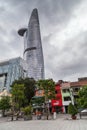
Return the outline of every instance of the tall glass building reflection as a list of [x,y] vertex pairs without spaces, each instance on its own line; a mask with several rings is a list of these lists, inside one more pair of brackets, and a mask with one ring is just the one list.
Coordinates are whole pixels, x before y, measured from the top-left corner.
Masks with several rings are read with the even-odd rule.
[[11,59],[3,62],[0,62],[0,92],[4,90],[2,89],[5,89],[9,91],[10,90],[10,86],[14,80],[19,79],[21,77],[22,78],[27,77],[27,67],[26,63],[22,58],[18,57],[18,58]]

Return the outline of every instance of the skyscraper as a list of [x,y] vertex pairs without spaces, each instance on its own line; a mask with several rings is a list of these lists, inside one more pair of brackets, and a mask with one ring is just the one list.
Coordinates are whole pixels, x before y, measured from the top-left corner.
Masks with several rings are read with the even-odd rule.
[[36,80],[45,78],[44,77],[44,64],[43,53],[41,41],[40,29],[39,20],[38,13],[37,9],[34,9],[32,12],[31,16],[29,21],[28,28],[23,28],[18,31],[18,33],[19,35],[24,37],[24,58],[26,61],[28,65],[28,77],[30,77],[31,79],[31,77],[35,79]]

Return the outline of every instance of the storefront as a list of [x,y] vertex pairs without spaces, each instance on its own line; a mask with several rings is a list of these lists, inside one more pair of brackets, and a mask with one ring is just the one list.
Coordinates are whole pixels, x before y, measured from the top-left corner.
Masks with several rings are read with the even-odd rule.
[[62,103],[62,99],[58,100],[51,100],[52,108],[52,114],[53,112],[62,113],[63,112],[62,105],[63,107]]

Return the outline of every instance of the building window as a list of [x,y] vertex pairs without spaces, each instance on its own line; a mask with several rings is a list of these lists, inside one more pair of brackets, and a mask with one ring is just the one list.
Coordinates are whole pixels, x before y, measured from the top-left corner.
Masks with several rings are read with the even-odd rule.
[[71,101],[71,97],[64,97],[64,101]]
[[77,88],[72,89],[75,91],[73,92],[77,92],[81,89],[79,87]]
[[68,89],[63,89],[62,92],[65,93],[70,92],[70,90]]

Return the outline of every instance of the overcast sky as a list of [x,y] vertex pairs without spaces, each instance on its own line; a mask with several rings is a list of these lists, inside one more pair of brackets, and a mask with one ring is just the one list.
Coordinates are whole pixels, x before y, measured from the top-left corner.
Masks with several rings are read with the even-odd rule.
[[78,80],[79,77],[86,77],[87,75],[87,0],[0,0],[0,61],[20,56],[23,57],[23,38],[18,35],[17,32],[19,28],[23,27],[27,27],[29,21],[30,15],[33,9],[36,8],[38,9],[40,25],[42,42],[44,56],[45,68],[45,74],[46,78],[52,78],[56,81],[60,80],[61,79],[63,80],[74,81]]

